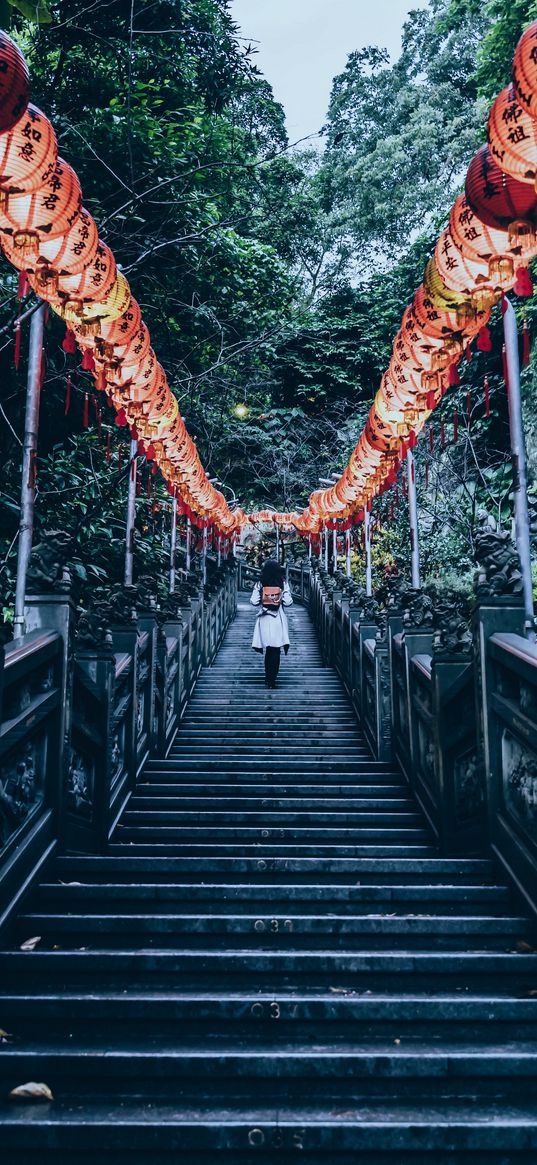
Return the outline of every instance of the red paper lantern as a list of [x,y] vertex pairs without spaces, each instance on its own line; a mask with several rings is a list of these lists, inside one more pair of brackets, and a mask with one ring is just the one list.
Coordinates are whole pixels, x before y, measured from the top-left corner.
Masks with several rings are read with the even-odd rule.
[[0,134],[9,131],[19,121],[28,106],[30,90],[28,69],[23,54],[10,37],[4,32],[0,32]]
[[117,276],[117,268],[115,259],[109,247],[99,241],[93,261],[78,275],[62,276],[58,281],[58,287],[57,298],[61,300],[79,301],[83,303],[102,302],[115,283]]
[[460,195],[455,201],[451,214],[449,228],[452,239],[464,257],[479,263],[486,263],[491,282],[505,290],[512,286],[518,267],[525,264],[537,251],[537,245],[534,240],[533,247],[523,254],[519,246],[513,248],[507,231],[492,228],[482,223],[469,204],[464,194]]
[[74,170],[59,157],[55,167],[49,178],[35,191],[10,196],[7,201],[5,214],[0,213],[0,242],[6,235],[12,239],[14,250],[19,250],[24,255],[38,256],[41,241],[55,239],[67,233],[75,223],[80,212],[82,199],[80,184]]
[[507,173],[520,181],[530,183],[535,187],[537,172],[537,125],[518,101],[512,84],[500,92],[493,104],[490,112],[487,130],[489,149],[498,166]]
[[1,208],[5,213],[9,194],[36,190],[48,180],[53,173],[57,160],[57,143],[53,127],[44,114],[33,105],[29,105],[26,113],[10,131],[0,137],[0,176]]
[[464,256],[456,245],[448,227],[439,236],[434,255],[436,269],[446,286],[466,294],[471,301],[469,307],[462,305],[458,312],[461,326],[465,326],[465,317],[472,320],[475,309],[482,310],[491,308],[499,297],[501,289],[494,284],[490,277],[488,265],[484,263],[479,263]]
[[524,32],[520,38],[514,53],[512,70],[513,84],[518,101],[524,110],[532,117],[537,117],[537,21],[533,21]]
[[465,187],[467,201],[475,213],[485,225],[497,229],[507,230],[511,246],[531,247],[534,243],[537,232],[537,198],[531,186],[524,182],[521,182],[498,167],[491,155],[489,148],[486,144],[476,153],[468,169]]
[[122,345],[126,344],[134,337],[141,327],[141,310],[136,300],[132,297],[129,306],[121,316],[112,322],[103,323],[100,334],[103,341],[110,345]]

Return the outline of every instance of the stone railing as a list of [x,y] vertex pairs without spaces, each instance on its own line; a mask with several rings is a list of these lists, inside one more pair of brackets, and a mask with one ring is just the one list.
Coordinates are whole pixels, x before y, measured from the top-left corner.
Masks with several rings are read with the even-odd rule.
[[67,576],[27,598],[26,618],[28,634],[5,647],[0,709],[0,918],[53,847],[75,852],[100,853],[106,850],[110,834],[149,757],[166,757],[203,665],[212,663],[236,610],[237,570],[232,557],[218,568],[213,565],[203,594],[197,576],[181,574],[175,593],[160,600],[154,580],[141,578],[135,587],[118,587],[96,593],[89,608],[77,614]]
[[487,853],[492,848],[537,910],[537,648],[524,637],[524,616],[516,572],[505,562],[499,572],[478,576],[473,612],[461,596],[427,593],[398,585],[380,603],[338,572],[331,576],[317,563],[312,564],[310,612],[317,629],[324,658],[336,668],[348,692],[374,757],[399,763],[427,817],[443,853]]

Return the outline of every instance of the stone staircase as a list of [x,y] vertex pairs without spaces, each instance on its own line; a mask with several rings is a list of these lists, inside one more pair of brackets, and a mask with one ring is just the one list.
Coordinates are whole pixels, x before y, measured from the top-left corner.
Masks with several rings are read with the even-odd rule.
[[[262,660],[251,652],[252,612],[244,602],[214,665],[202,674],[169,760],[151,762],[117,827],[107,857],[60,857],[27,903],[0,951],[0,1028],[11,1034],[0,1043],[0,1143],[4,1165],[50,1162],[103,1163],[207,1165],[216,1158],[234,1165],[256,1158],[285,1165],[300,1156],[311,1165],[520,1165],[537,1160],[537,964],[533,927],[489,860],[440,859],[409,790],[397,770],[371,760],[338,677],[322,663],[308,615],[296,606],[290,613],[293,645],[275,692],[264,689]],[[10,1088],[29,1081],[47,1082],[54,1101],[6,1101]],[[23,941],[39,936],[33,951],[20,951]]]

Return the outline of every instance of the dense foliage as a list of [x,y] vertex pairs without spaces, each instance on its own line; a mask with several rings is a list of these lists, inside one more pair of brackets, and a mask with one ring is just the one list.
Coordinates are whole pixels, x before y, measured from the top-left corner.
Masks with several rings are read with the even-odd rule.
[[[350,45],[346,69],[334,80],[322,152],[290,148],[282,110],[231,18],[227,0],[48,0],[39,4],[1,0],[1,13],[27,54],[32,71],[34,100],[52,116],[63,153],[80,174],[85,200],[133,286],[207,470],[247,506],[302,507],[321,476],[343,467],[360,430],[390,352],[401,315],[421,277],[423,265],[476,146],[482,142],[489,100],[508,81],[513,47],[524,25],[537,14],[536,0],[429,0],[428,8],[410,13],[404,29],[401,57],[393,65],[376,46]],[[74,533],[73,558],[81,577],[120,576],[125,498],[125,436],[107,417],[99,434],[92,414],[88,433],[81,430],[86,377],[61,349],[63,328],[49,320],[38,466],[37,528],[58,527]],[[506,403],[498,356],[488,359],[492,415],[485,417],[483,394],[484,359],[477,355],[464,372],[464,384],[446,405],[446,449],[441,450],[436,420],[434,450],[424,441],[418,460],[425,568],[431,576],[447,569],[470,570],[476,515],[481,506],[510,520],[510,489]],[[11,599],[16,543],[27,329],[19,373],[13,369],[13,323],[18,309],[15,278],[4,263],[0,273],[2,389],[0,435],[4,472],[1,567],[5,603]],[[161,486],[148,503],[145,468],[138,514],[140,560],[160,554],[167,504]],[[407,529],[399,510],[385,539],[390,559],[404,563],[408,557]],[[537,418],[532,370],[527,378],[527,422],[533,471],[537,469]],[[72,405],[65,416],[65,386],[68,367],[73,373]],[[459,408],[459,441],[453,444],[452,405]]]

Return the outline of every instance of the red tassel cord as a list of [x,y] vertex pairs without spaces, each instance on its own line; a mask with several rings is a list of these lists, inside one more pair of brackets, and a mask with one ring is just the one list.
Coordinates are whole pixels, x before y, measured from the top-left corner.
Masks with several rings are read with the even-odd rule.
[[444,418],[442,415],[440,423],[440,439],[441,449],[444,450],[445,448],[445,425]]
[[122,473],[123,463],[123,450],[121,446],[120,446],[118,450],[118,473]]
[[460,378],[457,365],[453,364],[449,366],[448,373],[448,387],[456,387],[460,385]]
[[131,462],[130,469],[130,473],[131,481],[135,482],[136,474],[136,460],[134,457]]
[[485,373],[484,382],[485,413],[488,418],[490,415],[490,393],[488,375]]
[[20,322],[17,322],[15,331],[14,352],[14,365],[16,370],[18,371],[20,362],[21,344],[21,327]]
[[403,473],[402,478],[402,494],[403,498],[406,498],[407,494],[407,484],[405,475]]
[[508,370],[506,348],[505,343],[502,347],[502,359],[503,375],[504,383],[508,389]]
[[152,486],[152,479],[150,475],[149,475],[147,479],[147,496],[149,500],[151,498]]
[[84,393],[83,410],[83,427],[85,430],[88,429],[89,421],[89,399],[88,394],[87,392]]
[[77,348],[75,337],[71,329],[67,328],[64,338],[62,342],[62,347],[63,351],[67,354],[73,354],[76,352]]
[[140,496],[141,494],[141,470],[137,472],[136,479],[136,496]]
[[32,452],[31,450],[27,488],[35,489],[37,477],[37,453],[34,449]]
[[400,486],[396,485],[395,494],[395,504],[397,508],[399,506],[400,496],[399,491],[399,487]]
[[415,481],[415,465],[414,461],[412,461],[411,470],[411,476],[412,482],[414,485]]
[[95,401],[96,411],[97,433],[100,438],[102,431],[102,415],[101,408],[97,401]]
[[453,415],[453,443],[457,443],[458,439],[459,426],[458,409],[455,407]]
[[107,435],[106,452],[106,461],[109,463],[111,459],[111,432],[109,431]]
[[524,314],[523,333],[523,343],[522,366],[527,367],[530,362],[530,338],[526,314]]
[[87,347],[84,351],[82,361],[80,366],[82,371],[95,372],[95,364],[92,349]]
[[26,270],[19,272],[17,296],[19,300],[24,299],[28,293],[29,287]]
[[71,377],[68,373],[66,381],[66,391],[65,400],[64,415],[67,416],[69,412],[71,403]]
[[393,499],[392,497],[390,508],[390,514],[392,521],[394,518],[395,508]]
[[472,349],[470,344],[469,343],[465,350],[466,359],[469,364],[471,362],[473,358],[473,354]]
[[530,297],[533,293],[533,284],[529,270],[527,267],[522,267],[517,270],[516,278],[513,289],[516,295],[522,297]]

